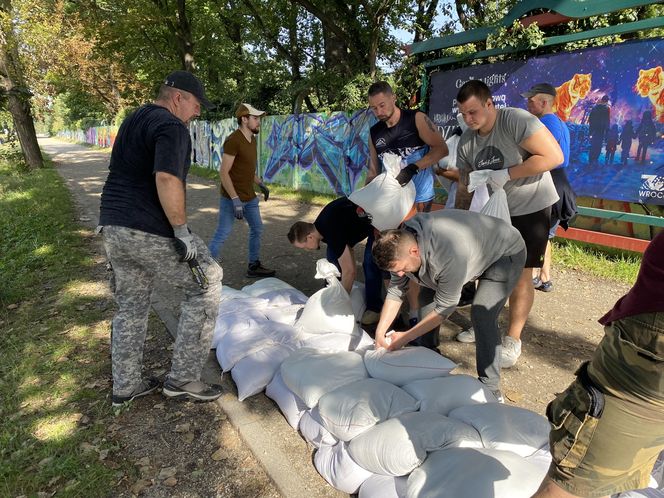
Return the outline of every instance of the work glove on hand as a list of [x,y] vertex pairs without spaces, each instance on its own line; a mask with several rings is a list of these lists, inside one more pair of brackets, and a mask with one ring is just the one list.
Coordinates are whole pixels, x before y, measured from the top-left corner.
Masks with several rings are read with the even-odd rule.
[[409,183],[413,176],[419,173],[419,169],[415,163],[408,165],[402,169],[399,174],[395,177],[399,184],[403,187]]
[[258,185],[258,186],[264,197],[264,201],[267,201],[269,197],[270,193],[269,189],[265,186],[263,182],[261,181]]
[[234,214],[235,218],[239,220],[243,219],[244,215],[243,208],[243,204],[239,197],[233,197],[232,200],[234,208]]
[[490,173],[487,184],[492,187],[492,190],[502,189],[507,182],[511,180],[508,168],[507,169],[495,170]]
[[181,262],[191,261],[197,257],[197,250],[194,243],[193,236],[185,223],[181,225],[173,226],[175,240],[174,241],[176,251],[180,257]]

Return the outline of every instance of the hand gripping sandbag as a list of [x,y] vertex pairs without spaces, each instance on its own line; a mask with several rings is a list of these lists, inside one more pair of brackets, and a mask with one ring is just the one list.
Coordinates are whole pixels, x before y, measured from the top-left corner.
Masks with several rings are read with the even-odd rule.
[[474,427],[480,434],[483,445],[487,448],[510,451],[524,457],[531,456],[540,449],[548,446],[550,425],[546,418],[534,412],[523,408],[496,403],[491,403],[460,407],[450,412],[449,416],[462,421]]
[[322,424],[337,438],[344,441],[349,441],[378,423],[397,416],[417,411],[419,404],[415,399],[402,389],[392,384],[376,379],[364,379],[338,388],[326,394],[320,398],[318,406],[318,414]]
[[[497,188],[493,186],[493,193],[480,211],[481,214],[496,217],[511,224],[510,214],[506,194],[503,188]],[[478,187],[482,185],[486,185],[493,170],[480,170],[469,173],[469,180],[468,191],[472,192]]]
[[306,348],[302,348],[292,353],[282,364],[280,370],[285,384],[291,390],[310,408],[316,406],[319,400],[324,394],[342,386],[368,377],[362,358],[359,354],[352,352],[322,352]]
[[401,160],[400,156],[388,153],[383,155],[384,172],[378,175],[366,186],[351,193],[349,199],[360,207],[371,216],[373,226],[380,231],[397,228],[408,214],[413,206],[416,194],[415,186],[412,181],[402,188],[396,178],[401,169]]
[[353,334],[355,330],[355,318],[350,297],[339,281],[340,271],[331,263],[325,259],[318,259],[315,279],[326,279],[328,286],[312,295],[307,301],[300,317],[295,323],[295,327],[301,332],[307,334],[315,334],[338,333]]
[[395,417],[376,425],[352,439],[348,446],[349,453],[355,462],[365,469],[377,474],[396,476],[406,475],[422,463],[427,458],[427,453],[446,447],[481,447],[482,443],[476,430],[462,422],[430,412],[414,412]]
[[490,497],[495,498],[529,498],[537,491],[546,473],[513,452],[482,448],[447,448],[439,451],[432,452],[422,466],[414,470],[408,478],[406,498],[439,497],[470,498]]
[[400,386],[407,384],[416,380],[446,376],[457,366],[454,362],[425,347],[408,347],[395,351],[389,351],[383,348],[371,351],[367,351],[364,355],[364,363],[370,376]]
[[451,375],[430,379],[418,380],[402,386],[405,391],[420,402],[420,411],[431,411],[447,416],[452,410],[464,406],[493,402],[497,402],[496,398],[487,387],[476,378],[468,375]]

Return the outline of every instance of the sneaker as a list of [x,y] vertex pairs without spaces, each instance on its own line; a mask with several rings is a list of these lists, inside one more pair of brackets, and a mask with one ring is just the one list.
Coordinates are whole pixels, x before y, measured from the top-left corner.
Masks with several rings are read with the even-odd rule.
[[378,322],[380,317],[380,313],[372,310],[370,310],[366,309],[361,318],[361,324],[364,325],[370,325],[374,324]]
[[275,275],[276,271],[277,270],[269,269],[263,266],[259,260],[249,263],[246,276],[250,278],[271,277]]
[[221,386],[207,384],[200,381],[182,382],[176,382],[168,379],[163,385],[162,392],[167,397],[179,399],[189,399],[197,401],[213,401],[217,399],[222,395],[223,391]]
[[532,279],[532,282],[535,289],[537,289],[541,286],[542,282],[539,277],[536,277]]
[[112,395],[112,407],[119,407],[134,400],[136,398],[148,395],[156,390],[159,386],[160,382],[156,377],[148,377],[141,382],[132,392],[132,393],[126,396]]
[[460,332],[455,338],[458,342],[467,343],[474,343],[475,341],[475,336],[473,326],[468,329]]
[[543,292],[549,292],[553,291],[553,285],[552,281],[548,281],[544,282],[541,282],[539,286],[535,288]]
[[408,324],[410,328],[414,327],[418,322],[419,321],[417,317],[413,317],[408,320]]
[[504,404],[505,402],[504,398],[500,390],[494,390],[496,391],[492,391],[492,393],[496,399],[498,403]]
[[521,354],[521,341],[513,338],[509,336],[505,336],[502,341],[502,345],[501,368],[510,368],[515,365],[518,359]]

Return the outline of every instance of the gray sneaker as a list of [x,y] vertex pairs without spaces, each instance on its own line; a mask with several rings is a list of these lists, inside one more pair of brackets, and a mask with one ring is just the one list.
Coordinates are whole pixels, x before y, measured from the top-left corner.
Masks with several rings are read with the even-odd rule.
[[132,401],[136,398],[148,395],[156,390],[159,386],[160,382],[156,377],[148,377],[141,382],[129,395],[124,396],[112,395],[112,406],[116,408]]
[[504,404],[505,403],[504,398],[500,390],[494,390],[496,391],[492,391],[492,393],[496,399],[498,403]]
[[213,385],[204,383],[200,381],[182,382],[173,381],[169,379],[163,385],[162,391],[165,396],[178,399],[188,399],[198,401],[213,401],[219,398],[223,392],[221,385]]

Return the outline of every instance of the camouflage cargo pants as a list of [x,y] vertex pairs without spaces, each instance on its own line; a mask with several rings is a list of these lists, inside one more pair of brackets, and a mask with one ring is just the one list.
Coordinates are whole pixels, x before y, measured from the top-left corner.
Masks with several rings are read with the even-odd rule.
[[209,279],[209,289],[203,290],[194,282],[188,264],[180,262],[171,239],[120,226],[105,226],[102,233],[105,249],[114,271],[115,286],[114,295],[119,309],[113,320],[112,355],[113,393],[121,396],[130,394],[141,382],[143,350],[154,283],[157,278],[184,292],[185,298],[181,305],[181,311],[173,353],[171,369],[168,377],[173,380],[185,382],[199,380],[202,368],[207,358],[218,310],[223,272],[220,266],[212,259],[206,246],[200,237],[193,235],[198,252],[198,261]]

